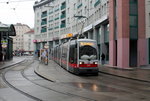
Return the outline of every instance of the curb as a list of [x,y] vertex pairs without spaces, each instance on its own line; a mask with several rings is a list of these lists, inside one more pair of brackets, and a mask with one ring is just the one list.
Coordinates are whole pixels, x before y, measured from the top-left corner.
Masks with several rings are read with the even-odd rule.
[[101,73],[114,76],[124,78],[134,80],[142,82],[150,83],[150,81],[145,80],[141,79],[140,79],[129,77],[124,76],[120,75],[113,74],[108,72],[100,71],[99,72]]
[[1,68],[0,69],[1,70],[2,70],[15,65],[20,63],[26,60],[26,59],[23,60],[18,62],[5,66]]
[[37,67],[36,68],[35,66],[34,71],[36,74],[44,79],[45,79],[51,82],[56,82],[56,80],[49,79],[49,78],[44,75],[41,74],[43,73],[40,73],[39,69],[38,71],[39,66]]
[[100,65],[99,64],[99,68],[108,68],[120,70],[131,71],[135,70],[135,68],[120,68],[116,66],[102,65],[104,66]]
[[[114,74],[109,72],[101,71],[100,68],[102,68],[101,66],[99,69],[99,74],[100,73],[101,73],[114,76],[119,77],[120,77],[124,78],[138,81],[143,82],[150,83],[150,81],[145,80],[136,78],[129,77],[121,75]],[[45,73],[40,72],[39,67],[40,69],[40,63],[37,68],[36,66],[34,69],[34,72],[39,76],[47,80],[52,82],[56,82],[58,80],[55,80],[45,75],[43,74]],[[116,68],[106,67],[108,68],[122,70],[126,70],[124,71],[128,70],[128,69],[122,69],[118,68],[120,69]],[[129,67],[129,72],[130,71],[136,70],[134,69],[130,69]]]

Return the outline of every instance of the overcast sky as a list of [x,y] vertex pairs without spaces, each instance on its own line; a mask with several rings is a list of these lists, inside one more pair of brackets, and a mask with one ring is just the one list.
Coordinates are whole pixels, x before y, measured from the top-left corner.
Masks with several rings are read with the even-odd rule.
[[[0,22],[4,23],[5,24],[14,24],[19,23],[26,24],[30,27],[33,28],[34,26],[34,13],[33,6],[35,1],[38,1],[36,0],[0,0]],[[20,1],[24,1],[25,2],[20,2]],[[8,4],[5,2],[9,2]]]

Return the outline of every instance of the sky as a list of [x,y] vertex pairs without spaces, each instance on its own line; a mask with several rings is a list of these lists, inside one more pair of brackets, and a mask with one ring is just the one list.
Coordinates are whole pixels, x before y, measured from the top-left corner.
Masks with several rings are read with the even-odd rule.
[[35,1],[38,1],[36,0],[0,0],[0,22],[6,24],[14,24],[19,23],[26,24],[31,28],[35,27],[34,26],[34,13],[33,6]]

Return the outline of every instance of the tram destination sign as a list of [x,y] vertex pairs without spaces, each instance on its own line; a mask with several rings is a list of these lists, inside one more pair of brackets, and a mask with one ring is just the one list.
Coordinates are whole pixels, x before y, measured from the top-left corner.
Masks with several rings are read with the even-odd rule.
[[93,46],[95,44],[92,42],[80,42],[80,46],[85,46],[86,45]]

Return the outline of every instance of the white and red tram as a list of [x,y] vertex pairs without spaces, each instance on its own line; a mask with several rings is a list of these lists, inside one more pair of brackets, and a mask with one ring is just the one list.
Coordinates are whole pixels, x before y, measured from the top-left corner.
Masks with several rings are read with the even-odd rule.
[[97,45],[95,40],[87,39],[73,39],[75,40],[70,40],[67,42],[55,47],[54,48],[52,51],[52,59],[68,71],[76,74],[87,73],[98,75],[98,58],[97,49]]

